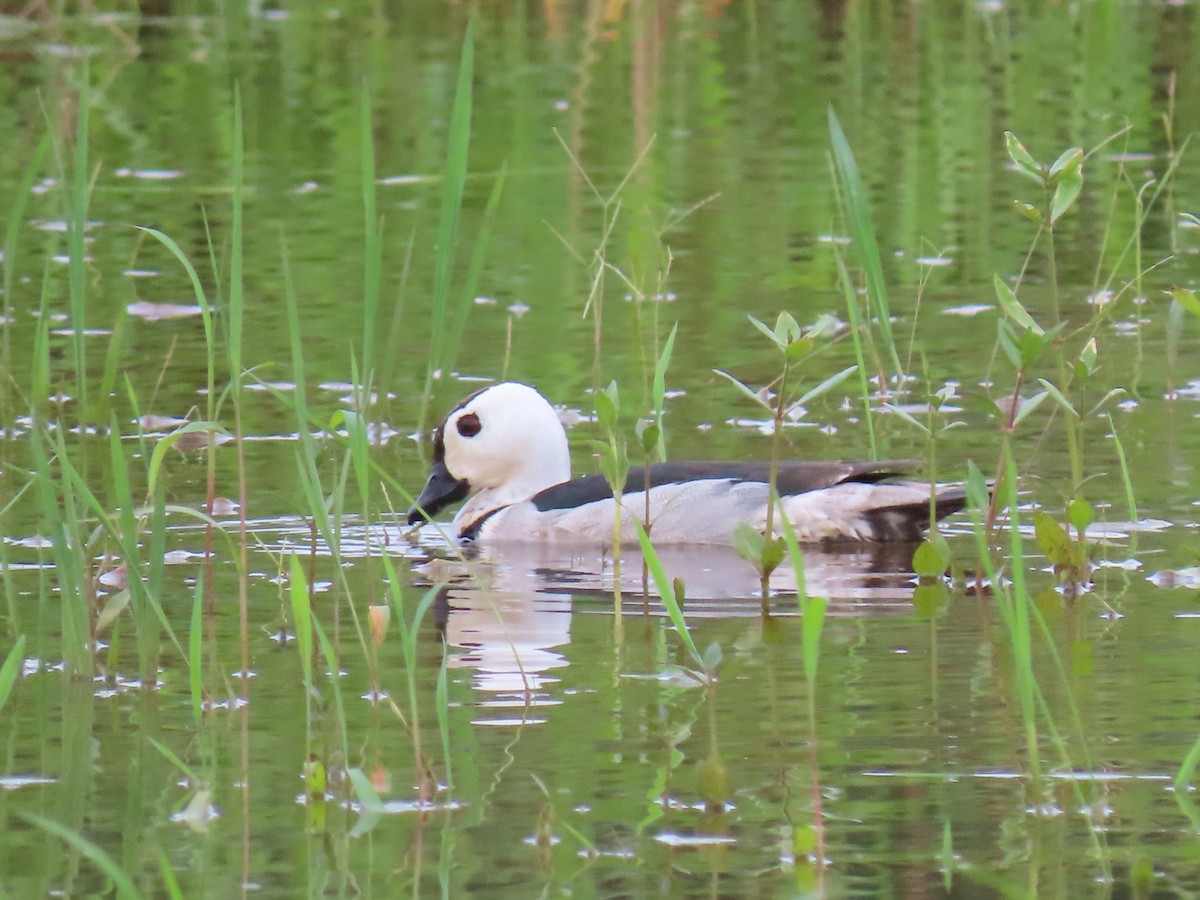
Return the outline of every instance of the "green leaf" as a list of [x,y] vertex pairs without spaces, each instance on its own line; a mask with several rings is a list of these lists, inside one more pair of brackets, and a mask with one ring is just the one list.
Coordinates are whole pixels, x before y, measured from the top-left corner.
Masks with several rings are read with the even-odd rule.
[[1051,179],[1061,179],[1076,173],[1080,170],[1085,158],[1084,151],[1078,147],[1065,150],[1051,166],[1048,174]]
[[776,537],[768,541],[764,540],[762,559],[764,574],[768,575],[776,569],[782,562],[786,553],[786,546],[783,537]]
[[760,570],[762,566],[765,538],[757,529],[745,522],[740,522],[735,526],[732,537],[734,549],[739,556]]
[[643,452],[645,456],[650,457],[658,447],[661,431],[658,425],[654,423],[642,421],[639,424],[638,430]]
[[1044,169],[1031,155],[1024,146],[1012,132],[1006,130],[1004,134],[1008,154],[1013,161],[1022,171],[1040,181],[1043,179]]
[[619,393],[615,380],[605,390],[598,392],[594,395],[594,405],[601,430],[607,434],[613,434],[616,429],[619,405]]
[[830,377],[814,388],[803,395],[793,406],[804,406],[813,400],[827,392],[855,373],[858,369],[858,365],[852,365]]
[[1041,405],[1041,404],[1049,395],[1047,391],[1042,391],[1028,398],[1017,401],[1019,405],[1013,421],[1014,427]]
[[661,600],[676,631],[694,660],[702,665],[702,657],[691,636],[672,582],[668,578],[660,558],[653,546],[649,537],[640,521],[635,519],[634,523],[645,563],[650,572]]
[[766,400],[738,379],[728,373],[718,369],[712,369],[713,372],[725,378],[730,382],[746,397],[751,400],[756,404],[766,410],[769,414],[774,415],[774,410]]
[[1069,567],[1073,560],[1073,541],[1059,522],[1045,511],[1040,510],[1034,513],[1034,522],[1036,541],[1038,546],[1049,561],[1057,568]]
[[1041,384],[1055,401],[1061,407],[1068,413],[1076,418],[1080,418],[1079,414],[1071,403],[1053,383],[1044,378],[1038,378],[1039,383]]
[[994,286],[1000,307],[1003,313],[1024,329],[1033,331],[1040,336],[1045,331],[1040,327],[1016,297],[1014,292],[997,273],[994,277]]
[[788,360],[794,362],[801,360],[812,352],[815,347],[815,339],[810,336],[805,336],[789,341],[787,344],[784,351]]
[[[128,607],[131,600],[131,592],[126,589],[111,595],[97,614],[95,627],[97,634],[104,634],[115,619]],[[130,573],[130,577],[136,578],[141,577],[136,573]]]
[[945,539],[942,535],[934,533],[921,543],[914,553],[912,561],[914,573],[923,578],[940,578],[945,572],[949,565],[950,559],[950,549]]
[[942,611],[948,604],[950,595],[948,586],[942,579],[920,583],[914,590],[912,601],[915,612],[927,618],[932,618]]
[[781,341],[773,330],[754,316],[748,316],[749,320],[759,331],[765,335],[782,351],[786,351],[786,342]]
[[802,334],[802,329],[791,314],[786,311],[779,313],[774,329],[774,334],[777,344],[786,347],[800,339]]
[[1098,350],[1096,340],[1093,336],[1083,348],[1077,361],[1075,367],[1075,371],[1076,379],[1080,381],[1091,375],[1096,369],[1098,357]]
[[1005,319],[998,319],[997,324],[997,340],[1013,368],[1018,370],[1022,369],[1021,353],[1017,343],[1016,333]]
[[964,408],[970,411],[997,418],[1001,418],[1003,413],[998,404],[992,398],[980,393],[972,392],[964,395],[963,402]]
[[929,435],[929,428],[908,412],[900,407],[889,403],[884,403],[883,407],[893,414],[897,415],[910,424],[918,429],[924,434]]
[[1070,503],[1067,510],[1069,522],[1082,534],[1094,520],[1094,511],[1092,506],[1084,497],[1076,497]]
[[1021,215],[1039,225],[1044,226],[1045,222],[1041,211],[1035,206],[1025,201],[1013,200],[1014,206]]
[[1046,336],[1033,331],[1026,331],[1021,334],[1018,343],[1020,352],[1021,368],[1026,370],[1035,364],[1050,341]]
[[714,674],[719,666],[723,658],[722,650],[719,644],[715,642],[707,647],[703,655],[702,661],[706,672],[710,675]]
[[1200,316],[1200,301],[1195,290],[1180,288],[1174,288],[1169,293],[1180,306],[1198,316]]
[[1079,169],[1063,176],[1056,187],[1051,206],[1050,223],[1053,226],[1069,208],[1073,205],[1081,190],[1083,182],[1083,176]]

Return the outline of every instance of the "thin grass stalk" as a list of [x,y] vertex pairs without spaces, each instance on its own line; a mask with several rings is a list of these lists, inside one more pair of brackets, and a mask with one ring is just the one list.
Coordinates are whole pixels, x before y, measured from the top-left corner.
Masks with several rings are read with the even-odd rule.
[[1111,434],[1118,460],[1127,506],[1129,521],[1136,522],[1139,518],[1138,510],[1134,492],[1132,479],[1123,445],[1116,428],[1112,415],[1107,414]]
[[203,724],[205,694],[203,686],[203,612],[206,583],[206,574],[210,567],[206,565],[200,567],[193,596],[193,600],[188,637],[188,654],[189,695],[192,708],[194,725],[198,731]]
[[420,724],[420,713],[416,681],[417,657],[417,643],[420,621],[431,606],[442,586],[436,584],[428,590],[418,603],[411,622],[408,620],[403,592],[395,567],[390,556],[386,555],[382,558],[399,631],[404,669],[403,673],[409,707],[408,716],[404,718],[412,743],[414,774],[418,779],[420,797],[423,803],[427,798],[426,794],[429,772],[424,752]]
[[[110,504],[117,512],[121,536],[125,539],[122,543],[121,562],[126,566],[126,580],[130,596],[138,649],[139,675],[144,684],[153,683],[157,676],[158,660],[158,623],[148,602],[142,578],[143,563],[140,543],[137,539],[139,529],[123,450],[115,415],[110,422],[109,436],[111,493]],[[126,555],[126,550],[131,551],[133,555]]]
[[819,745],[816,698],[820,643],[828,602],[821,598],[810,597],[807,592],[804,558],[792,523],[783,512],[782,502],[777,492],[772,490],[773,505],[779,505],[783,536],[796,579],[797,589],[797,603],[801,618],[801,641],[807,693],[807,715],[809,735],[809,758],[813,823],[816,841],[816,853],[819,884],[824,885],[825,855],[825,839],[823,813],[823,798],[821,790]]
[[[48,129],[41,138],[10,199],[11,205],[6,226],[2,265],[3,271],[3,305],[0,309],[0,317],[3,321],[0,325],[0,366],[6,372],[12,372],[11,324],[14,320],[13,305],[20,235],[25,223],[25,213],[34,182],[42,168],[51,145],[50,133]],[[11,409],[10,380],[4,377],[0,382],[0,409]]]
[[75,388],[78,401],[79,423],[82,427],[88,413],[88,385],[85,342],[86,320],[85,235],[89,188],[88,163],[88,142],[90,107],[90,69],[86,54],[81,65],[76,99],[77,105],[74,162],[71,183],[71,197],[67,219],[69,264],[68,269],[69,291],[72,322],[72,344],[76,381]]
[[[472,84],[474,47],[473,26],[469,20],[464,37],[451,116],[438,231],[436,239],[431,317],[431,347],[418,422],[418,432],[425,433],[434,377],[440,369],[444,375],[450,374],[444,369],[452,349],[447,345],[449,324],[456,318],[456,311],[450,309],[452,275],[456,257],[459,218],[467,175],[472,105]],[[467,302],[465,296],[460,298],[460,303]]]
[[[368,385],[373,379],[382,274],[382,245],[381,226],[376,203],[376,174],[373,135],[371,90],[364,81],[360,104],[360,134],[364,232],[363,317],[362,366]],[[363,387],[356,382],[356,392],[363,392],[359,398],[359,411],[365,413],[369,399]]]
[[[232,145],[232,208],[229,289],[229,321],[227,339],[230,385],[235,421],[234,437],[236,454],[239,509],[238,576],[238,616],[241,653],[241,689],[244,697],[248,695],[250,665],[248,625],[247,493],[245,467],[244,435],[242,422],[243,328],[245,307],[243,267],[244,131],[240,86],[235,86],[233,98]],[[244,794],[244,803],[248,803],[248,788]]]
[[[863,407],[863,417],[868,429],[870,460],[879,459],[870,387],[863,344],[865,339],[868,343],[874,357],[874,345],[870,338],[869,330],[864,331],[852,282],[841,253],[834,250],[839,273],[839,280],[843,286],[845,300],[856,361],[858,369],[859,392]],[[875,363],[877,369],[882,368],[876,357]]]

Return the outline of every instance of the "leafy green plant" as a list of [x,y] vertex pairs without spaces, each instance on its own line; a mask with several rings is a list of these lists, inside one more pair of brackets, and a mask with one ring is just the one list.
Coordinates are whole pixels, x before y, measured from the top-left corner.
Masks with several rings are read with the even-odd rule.
[[[779,354],[780,374],[769,384],[756,391],[734,376],[719,369],[714,371],[732,383],[742,395],[764,410],[771,417],[772,427],[768,496],[775,496],[784,423],[803,409],[805,405],[833,388],[855,372],[858,366],[851,366],[832,376],[807,392],[799,394],[794,385],[797,373],[818,349],[819,342],[832,337],[833,325],[829,318],[823,317],[806,332],[788,312],[780,312],[773,328],[751,316],[750,321],[767,339]],[[738,553],[759,571],[765,613],[771,573],[784,561],[785,544],[775,531],[775,507],[768,503],[764,532],[760,532],[746,523],[738,524],[733,535],[734,545]]]

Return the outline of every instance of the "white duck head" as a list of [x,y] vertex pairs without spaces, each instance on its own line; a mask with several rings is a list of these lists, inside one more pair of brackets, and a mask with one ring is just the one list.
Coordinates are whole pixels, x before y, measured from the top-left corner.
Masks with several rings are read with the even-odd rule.
[[508,382],[490,386],[469,396],[450,412],[435,433],[432,466],[428,480],[406,519],[411,526],[433,516],[447,506],[470,496],[454,520],[468,526],[490,512],[528,499],[545,489],[570,479],[570,461],[566,433],[553,407],[534,389],[524,384]]

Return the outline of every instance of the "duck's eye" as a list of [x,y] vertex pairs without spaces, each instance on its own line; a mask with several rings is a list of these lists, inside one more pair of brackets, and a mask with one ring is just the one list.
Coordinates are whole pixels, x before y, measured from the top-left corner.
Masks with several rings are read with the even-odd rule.
[[482,428],[478,415],[474,413],[468,413],[458,418],[456,425],[457,430],[460,435],[468,438],[473,437],[479,433]]

